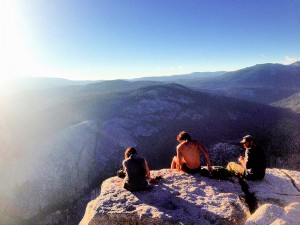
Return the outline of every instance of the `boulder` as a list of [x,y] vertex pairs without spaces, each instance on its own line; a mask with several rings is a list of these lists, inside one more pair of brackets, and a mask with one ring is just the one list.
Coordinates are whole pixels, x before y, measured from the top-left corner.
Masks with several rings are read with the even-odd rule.
[[246,222],[245,225],[256,225],[275,224],[296,225],[300,225],[300,204],[299,202],[295,202],[283,208],[276,205],[269,204],[265,204],[259,208],[257,210]]

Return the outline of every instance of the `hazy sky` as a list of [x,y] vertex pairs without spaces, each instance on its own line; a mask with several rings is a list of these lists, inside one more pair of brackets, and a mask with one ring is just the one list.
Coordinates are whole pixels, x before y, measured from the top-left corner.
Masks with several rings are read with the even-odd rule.
[[207,71],[234,70],[261,63],[290,63],[300,59],[300,0],[162,0],[0,0],[0,25],[1,29],[0,44],[0,79],[16,76],[37,76],[60,77],[71,79],[105,79],[128,78],[146,76],[169,75],[188,73],[199,71]]

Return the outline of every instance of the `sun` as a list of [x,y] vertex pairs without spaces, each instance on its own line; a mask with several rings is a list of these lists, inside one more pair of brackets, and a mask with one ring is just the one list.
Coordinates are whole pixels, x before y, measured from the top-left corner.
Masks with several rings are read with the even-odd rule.
[[1,0],[0,11],[0,33],[1,31],[0,40],[0,84],[6,80],[22,76],[28,76],[34,65],[32,58],[30,49],[28,43],[28,39],[25,34],[25,30],[22,25],[22,21],[21,14],[18,10],[16,0]]

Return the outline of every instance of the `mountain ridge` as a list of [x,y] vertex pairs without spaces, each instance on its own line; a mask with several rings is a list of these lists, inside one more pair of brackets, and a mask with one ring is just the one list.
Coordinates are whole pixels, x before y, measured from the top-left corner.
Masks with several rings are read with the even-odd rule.
[[226,71],[218,71],[216,72],[195,72],[187,74],[170,75],[166,76],[153,76],[137,78],[132,79],[130,79],[134,81],[143,80],[147,80],[156,81],[167,82],[171,81],[173,82],[177,80],[186,79],[194,79],[211,77],[215,77],[220,76],[228,72]]
[[261,64],[245,68],[235,71],[227,73],[219,77],[214,78],[190,81],[180,81],[179,83],[194,89],[201,90],[231,97],[267,104],[281,100],[299,92],[300,92],[300,66],[291,65],[273,64],[269,63],[267,64]]

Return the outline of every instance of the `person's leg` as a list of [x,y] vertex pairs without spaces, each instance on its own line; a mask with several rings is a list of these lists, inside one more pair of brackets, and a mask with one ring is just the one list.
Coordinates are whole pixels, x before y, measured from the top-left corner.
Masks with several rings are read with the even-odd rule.
[[171,169],[176,169],[177,167],[178,161],[177,156],[174,156],[171,164]]
[[230,162],[227,166],[226,169],[227,169],[234,172],[236,175],[243,175],[245,170],[243,166],[239,164],[234,162]]

